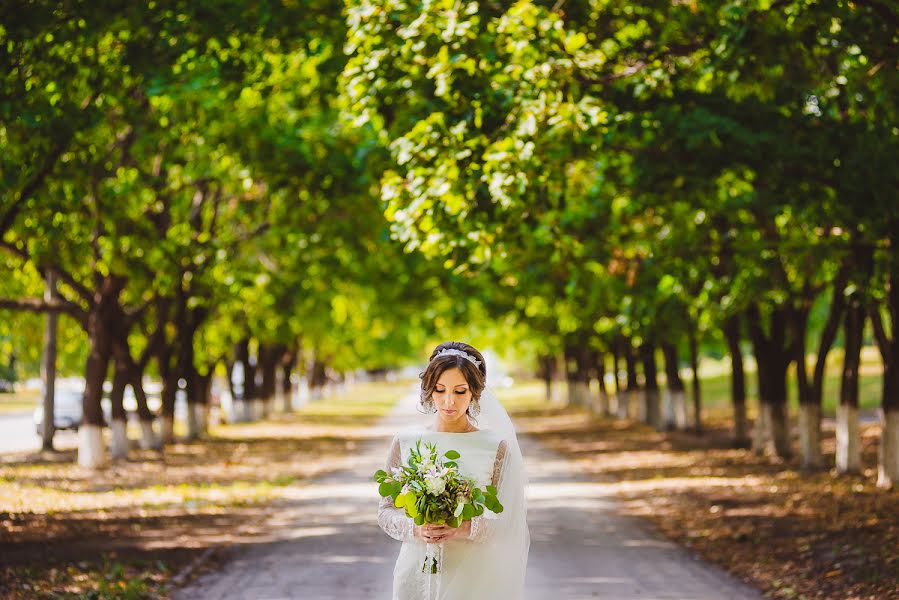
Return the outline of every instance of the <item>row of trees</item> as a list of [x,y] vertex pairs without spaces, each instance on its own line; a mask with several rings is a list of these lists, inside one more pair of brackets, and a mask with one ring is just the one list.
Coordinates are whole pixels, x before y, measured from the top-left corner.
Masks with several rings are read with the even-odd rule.
[[[583,402],[590,379],[602,374],[609,354],[626,366],[622,391],[638,389],[637,364],[646,380],[639,413],[662,427],[667,420],[658,400],[657,355],[663,355],[675,423],[687,424],[678,366],[685,360],[696,369],[705,340],[720,338],[732,351],[736,440],[748,438],[741,343],[750,343],[758,365],[760,405],[756,446],[779,456],[790,455],[786,376],[790,364],[799,366],[801,457],[805,467],[820,466],[820,414],[824,361],[841,329],[846,350],[841,404],[839,470],[857,470],[858,361],[864,327],[870,323],[884,363],[880,482],[887,487],[899,479],[899,276],[896,152],[896,11],[876,0],[811,4],[796,0],[692,2],[407,2],[351,0],[205,8],[179,2],[112,6],[102,12],[41,2],[26,13],[3,16],[7,42],[2,115],[4,189],[0,231],[5,263],[0,306],[15,311],[3,325],[31,347],[41,346],[33,316],[19,311],[64,313],[63,344],[75,353],[85,332],[86,428],[81,462],[102,464],[99,402],[103,380],[111,377],[115,394],[131,383],[142,406],[140,382],[147,369],[164,380],[162,437],[170,440],[175,390],[182,379],[192,405],[203,406],[215,364],[256,363],[272,382],[273,365],[290,366],[301,351],[338,370],[395,364],[456,322],[485,321],[505,345],[526,338],[548,374],[550,356],[565,355],[573,402]],[[699,426],[700,386],[693,386],[692,413]]]
[[[675,394],[681,388],[675,367],[683,354],[696,369],[700,340],[718,331],[733,356],[735,437],[746,438],[745,384],[739,343],[749,340],[758,365],[760,406],[757,445],[783,458],[791,455],[787,408],[787,370],[798,366],[801,464],[820,467],[820,415],[825,360],[841,327],[846,346],[839,416],[838,470],[858,470],[857,414],[859,352],[867,319],[884,360],[880,484],[891,487],[899,476],[899,259],[899,174],[896,169],[897,10],[878,1],[818,3],[762,0],[737,2],[571,2],[461,3],[350,2],[349,47],[354,50],[344,74],[353,112],[391,152],[380,190],[394,233],[411,247],[454,264],[484,265],[530,325],[565,349],[575,398],[582,394],[603,353],[613,353],[627,362],[627,390],[636,386],[634,365],[641,361],[646,378],[646,413],[658,424],[656,349],[661,347]],[[810,329],[814,311],[823,311],[823,326]]]

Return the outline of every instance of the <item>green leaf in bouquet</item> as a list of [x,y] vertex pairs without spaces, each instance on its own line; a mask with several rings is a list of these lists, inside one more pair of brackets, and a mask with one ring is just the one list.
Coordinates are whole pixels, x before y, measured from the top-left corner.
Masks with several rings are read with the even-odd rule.
[[456,508],[454,512],[454,517],[458,517],[463,514],[464,509],[466,505],[465,503],[459,503]]
[[474,507],[470,504],[466,503],[463,508],[462,515],[462,519],[469,520],[475,516],[475,511]]
[[454,528],[458,528],[460,526],[461,522],[461,518],[457,516],[455,516],[449,521],[449,525]]
[[414,522],[415,524],[420,526],[424,524],[425,520],[424,515],[420,514],[419,514],[415,517],[414,518]]
[[451,461],[447,461],[443,463],[445,467],[453,467],[458,468],[458,464],[455,462]]
[[419,515],[419,512],[416,506],[414,499],[414,494],[410,493],[405,494],[406,498],[404,502],[406,513],[410,517],[415,517]]
[[488,485],[486,488],[487,492],[492,495],[495,496],[497,495],[497,491],[496,487],[492,485]]
[[473,506],[474,514],[473,516],[480,516],[484,513],[484,508],[482,504],[477,504]]
[[454,450],[448,450],[444,455],[445,457],[450,459],[452,460],[460,458],[460,453]]
[[373,477],[374,481],[381,482],[386,478],[387,474],[384,470],[380,470],[376,471]]

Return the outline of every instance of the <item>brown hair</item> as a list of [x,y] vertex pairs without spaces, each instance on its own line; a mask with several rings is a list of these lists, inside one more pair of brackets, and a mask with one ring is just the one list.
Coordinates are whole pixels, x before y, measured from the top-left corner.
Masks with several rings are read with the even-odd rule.
[[[425,412],[437,412],[432,396],[441,374],[448,369],[457,368],[461,371],[469,386],[472,396],[472,403],[467,411],[470,416],[475,416],[479,410],[477,403],[486,385],[486,362],[483,356],[477,349],[466,343],[453,341],[440,343],[430,355],[428,364],[424,371],[419,374],[421,381],[420,406]],[[440,350],[453,349],[462,351],[470,355],[480,362],[479,367],[466,358],[455,354],[444,354],[440,356],[436,356]]]

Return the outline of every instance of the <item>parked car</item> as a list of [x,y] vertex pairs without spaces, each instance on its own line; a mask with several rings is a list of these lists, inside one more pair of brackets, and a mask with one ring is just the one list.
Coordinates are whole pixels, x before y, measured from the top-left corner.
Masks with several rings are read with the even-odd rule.
[[[75,389],[63,388],[57,388],[54,393],[54,425],[57,430],[69,429],[76,430],[81,426],[83,411],[83,392]],[[37,435],[43,435],[44,412],[43,404],[39,404],[34,411],[33,419]]]

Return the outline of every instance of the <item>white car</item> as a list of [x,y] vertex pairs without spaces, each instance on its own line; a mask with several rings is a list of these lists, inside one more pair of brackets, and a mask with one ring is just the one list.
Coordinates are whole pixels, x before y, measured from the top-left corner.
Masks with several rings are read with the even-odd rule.
[[[83,411],[83,392],[74,389],[58,388],[54,394],[54,425],[56,430],[69,429],[77,430],[81,426]],[[43,405],[39,403],[34,412],[33,419],[37,435],[43,436],[44,410]]]

